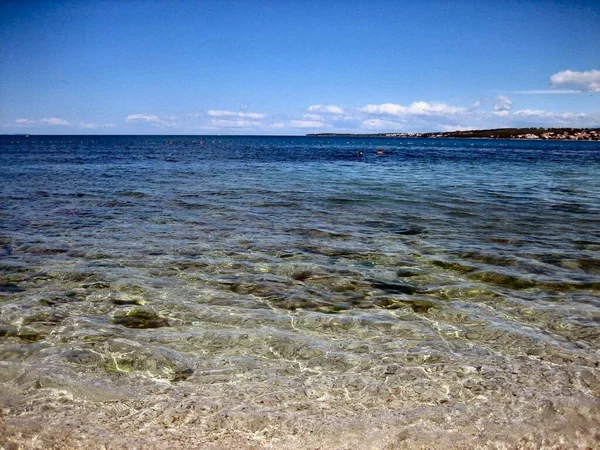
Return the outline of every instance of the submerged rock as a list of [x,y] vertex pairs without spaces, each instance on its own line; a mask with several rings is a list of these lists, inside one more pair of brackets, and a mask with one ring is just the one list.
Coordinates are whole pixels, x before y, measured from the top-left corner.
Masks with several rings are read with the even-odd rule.
[[194,370],[190,368],[184,368],[186,369],[179,370],[174,372],[171,381],[175,382],[179,381],[183,381],[187,379],[194,374]]
[[146,301],[139,299],[120,299],[116,298],[111,300],[112,303],[116,305],[133,305],[142,306],[146,304]]
[[51,307],[63,304],[66,304],[76,302],[81,302],[85,300],[85,298],[82,298],[80,294],[72,292],[62,296],[55,296],[53,297],[40,299],[40,303],[46,306],[50,306]]
[[2,283],[4,284],[0,284],[0,292],[13,293],[21,292],[25,291],[25,289],[17,285],[10,283]]
[[418,288],[409,284],[404,283],[381,281],[373,280],[369,280],[370,284],[375,288],[383,290],[390,293],[398,293],[411,295],[418,292]]
[[43,313],[36,314],[26,317],[23,321],[23,325],[34,323],[39,323],[43,325],[55,326],[62,322],[67,316],[63,314],[52,312],[41,312]]
[[420,273],[413,271],[405,269],[399,269],[396,273],[399,278],[405,278],[412,277],[420,275]]
[[350,306],[344,305],[335,304],[333,305],[323,305],[316,308],[315,311],[323,313],[332,314],[341,313],[339,312],[345,311],[350,309]]
[[418,235],[421,234],[426,233],[426,229],[422,227],[418,226],[409,226],[405,227],[400,227],[394,228],[390,230],[396,234],[410,236]]
[[157,328],[170,326],[168,320],[150,311],[138,309],[134,309],[124,314],[114,316],[113,321],[117,324],[122,325],[128,328]]

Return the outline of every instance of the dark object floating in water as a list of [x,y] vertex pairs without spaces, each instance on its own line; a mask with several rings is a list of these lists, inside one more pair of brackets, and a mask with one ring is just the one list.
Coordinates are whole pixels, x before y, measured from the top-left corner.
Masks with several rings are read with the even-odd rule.
[[372,280],[368,280],[371,285],[375,288],[383,290],[390,293],[398,293],[411,295],[418,292],[418,289],[414,286],[404,283],[391,282],[383,281]]
[[134,309],[125,314],[114,316],[113,321],[117,324],[122,325],[128,328],[136,328],[140,329],[145,328],[157,328],[170,326],[168,320],[160,316],[153,312],[139,309]]

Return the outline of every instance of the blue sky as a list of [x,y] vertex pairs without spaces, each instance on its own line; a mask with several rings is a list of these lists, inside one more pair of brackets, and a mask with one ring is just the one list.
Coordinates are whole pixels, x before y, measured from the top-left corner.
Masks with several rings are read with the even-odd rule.
[[600,126],[600,1],[587,1],[399,1],[297,1],[291,0],[269,1],[23,1],[0,1],[0,133],[97,134],[303,134],[313,132],[405,132],[516,126]]

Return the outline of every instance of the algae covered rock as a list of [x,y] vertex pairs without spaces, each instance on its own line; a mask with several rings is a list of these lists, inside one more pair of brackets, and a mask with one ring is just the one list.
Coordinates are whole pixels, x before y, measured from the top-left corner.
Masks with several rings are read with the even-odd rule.
[[0,337],[16,337],[23,340],[28,341],[34,342],[39,340],[43,337],[37,330],[27,327],[19,328],[21,329],[10,327],[0,327]]
[[140,309],[132,309],[126,313],[117,315],[115,315],[113,319],[114,323],[130,328],[157,328],[170,326],[168,320],[151,311]]

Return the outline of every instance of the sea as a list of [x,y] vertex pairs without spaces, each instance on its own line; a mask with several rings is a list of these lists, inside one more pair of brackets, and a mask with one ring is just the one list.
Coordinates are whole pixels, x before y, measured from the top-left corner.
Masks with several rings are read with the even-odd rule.
[[0,436],[0,444],[36,448],[170,448],[252,448],[472,448],[571,448],[600,446],[600,142],[463,139],[266,136],[44,136],[0,136]]

